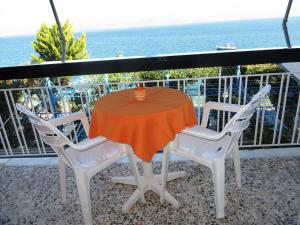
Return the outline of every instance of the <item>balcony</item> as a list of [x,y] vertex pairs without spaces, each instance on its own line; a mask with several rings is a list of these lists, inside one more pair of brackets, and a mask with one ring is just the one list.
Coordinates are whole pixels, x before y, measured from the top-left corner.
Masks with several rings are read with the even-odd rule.
[[[186,93],[192,99],[199,125],[205,101],[217,101],[244,105],[264,84],[272,84],[272,89],[270,94],[255,112],[249,127],[243,134],[239,142],[242,158],[242,189],[238,190],[235,186],[232,159],[228,159],[226,174],[226,218],[219,220],[215,219],[214,193],[210,171],[206,168],[174,157],[170,166],[170,171],[183,170],[187,171],[188,176],[169,183],[167,188],[182,204],[181,209],[174,209],[166,203],[160,206],[158,196],[147,193],[145,206],[139,203],[132,208],[129,214],[122,214],[120,208],[134,190],[130,187],[112,183],[110,179],[113,175],[126,175],[129,170],[126,161],[115,164],[93,178],[91,184],[92,208],[95,224],[218,224],[299,224],[299,172],[300,120],[299,116],[300,104],[300,90],[299,81],[295,74],[287,71],[278,73],[228,75],[204,77],[150,80],[137,80],[114,82],[83,83],[74,85],[61,85],[59,77],[54,85],[48,84],[0,89],[0,95],[2,112],[0,119],[0,164],[2,189],[0,199],[1,203],[0,222],[4,224],[83,224],[73,171],[68,170],[68,205],[63,204],[60,198],[57,165],[55,153],[43,143],[29,122],[16,111],[15,103],[19,102],[34,110],[36,114],[45,119],[55,118],[81,109],[90,118],[95,101],[108,93],[141,85],[147,87],[157,86],[174,88]],[[23,66],[8,68],[0,68],[0,77],[4,79],[57,76],[61,74],[90,74],[119,72],[126,73],[139,71],[162,70],[164,74],[170,69],[194,68],[212,66],[219,67],[223,66],[268,63],[294,62],[298,60],[299,49],[272,50],[197,54],[141,58],[129,58]],[[209,127],[220,132],[233,114],[216,111],[210,114]],[[75,143],[86,137],[79,122],[59,128]],[[154,172],[160,173],[160,154],[158,153]]]

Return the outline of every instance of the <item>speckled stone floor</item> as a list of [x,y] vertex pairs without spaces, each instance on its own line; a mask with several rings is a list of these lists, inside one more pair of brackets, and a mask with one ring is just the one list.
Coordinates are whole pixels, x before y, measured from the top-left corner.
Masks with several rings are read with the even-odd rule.
[[[227,160],[226,167],[226,195],[225,218],[218,220],[215,217],[214,194],[210,170],[200,165],[187,161],[171,162],[169,171],[185,170],[189,176],[168,183],[167,188],[181,203],[180,209],[175,209],[165,202],[162,206],[159,202],[159,197],[151,192],[146,193],[146,204],[138,203],[126,214],[121,213],[121,207],[135,189],[130,186],[112,183],[110,178],[114,175],[129,175],[128,165],[123,163],[115,164],[95,176],[91,182],[91,193],[93,218],[94,224],[133,224],[137,225],[152,224],[178,224],[182,225],[197,224],[262,224],[266,225],[293,224],[299,224],[300,200],[300,156],[291,158],[251,159],[242,159],[242,189],[238,190],[235,184],[233,165],[232,160]],[[68,188],[67,203],[63,204],[60,198],[58,172],[57,168],[53,166],[42,166],[19,167],[5,166],[0,169],[0,224],[12,224],[16,225],[29,224],[53,225],[72,224],[83,224],[83,223],[73,170],[67,169],[67,184]],[[157,174],[160,170],[160,163],[155,163],[154,169]]]

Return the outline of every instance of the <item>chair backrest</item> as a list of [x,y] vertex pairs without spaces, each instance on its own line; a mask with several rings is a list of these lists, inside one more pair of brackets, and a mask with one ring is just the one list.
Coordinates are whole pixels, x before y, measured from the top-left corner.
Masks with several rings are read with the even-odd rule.
[[262,99],[266,97],[266,95],[270,92],[271,88],[271,85],[267,85],[261,89],[258,93],[253,96],[250,102],[241,108],[241,110],[236,113],[226,125],[222,131],[223,135],[224,135],[229,132],[232,137],[228,147],[226,151],[228,151],[228,149],[231,149],[231,145],[236,141],[238,140],[243,130],[244,130],[249,127],[251,117],[252,117],[256,109],[259,105]]
[[46,144],[50,145],[52,149],[68,163],[70,164],[70,160],[66,156],[64,152],[64,146],[67,145],[72,146],[74,145],[62,132],[45,120],[36,116],[36,114],[26,108],[22,105],[17,103],[16,107],[20,112],[24,113],[28,117],[30,121],[38,132],[41,138]]

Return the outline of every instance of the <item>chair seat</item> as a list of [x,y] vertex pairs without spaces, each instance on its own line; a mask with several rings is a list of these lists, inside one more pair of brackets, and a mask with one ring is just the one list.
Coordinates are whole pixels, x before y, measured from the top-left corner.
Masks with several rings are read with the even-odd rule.
[[[75,150],[71,147],[65,149],[65,152],[71,160],[77,164],[81,164],[79,165],[86,168],[88,167],[92,167],[97,166],[106,161],[107,160],[112,159],[113,157],[126,153],[121,149],[119,144],[111,141],[107,140],[85,151],[79,151]],[[89,139],[91,138],[87,138],[77,144],[83,146],[87,144],[87,143],[94,142],[98,141],[97,138]]]
[[[227,144],[230,140],[230,136],[228,135],[224,135],[221,139],[214,141],[209,140],[202,138],[196,137],[181,133],[181,134],[178,135],[178,151],[183,151],[181,152],[187,153],[194,157],[198,157],[202,159],[211,160],[225,156],[224,155],[225,149],[223,146],[227,146]],[[195,132],[199,134],[214,135],[218,134],[217,132],[210,129],[204,128],[197,125],[196,126],[186,129]]]

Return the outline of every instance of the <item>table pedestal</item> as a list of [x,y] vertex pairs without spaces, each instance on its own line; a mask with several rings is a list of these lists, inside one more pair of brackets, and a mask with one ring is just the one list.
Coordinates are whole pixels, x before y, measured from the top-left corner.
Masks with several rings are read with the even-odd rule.
[[[159,195],[160,195],[161,191],[161,187],[160,183],[161,175],[154,175],[152,169],[152,162],[147,162],[143,161],[143,176],[141,176],[141,179],[143,187],[144,193],[148,191],[152,191]],[[135,191],[123,206],[122,209],[123,212],[128,212],[129,209],[140,199],[139,190],[140,189],[136,189]],[[132,185],[136,185],[136,183],[134,177],[113,177],[112,180],[113,183],[118,183]],[[179,203],[171,194],[166,191],[165,192],[165,200],[170,203],[173,207],[177,208],[179,207]],[[170,173],[169,172],[167,181],[170,181],[179,178],[183,177],[186,175],[185,171],[180,171],[182,172],[176,172]]]

